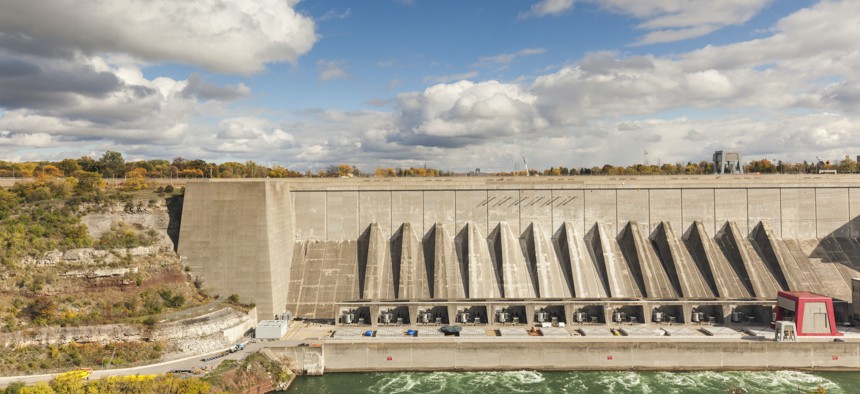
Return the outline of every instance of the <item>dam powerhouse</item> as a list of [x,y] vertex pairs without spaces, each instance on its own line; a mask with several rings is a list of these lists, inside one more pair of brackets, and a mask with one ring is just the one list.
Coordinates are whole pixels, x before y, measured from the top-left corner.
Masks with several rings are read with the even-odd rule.
[[261,320],[288,312],[293,316],[342,324],[497,323],[521,322],[608,323],[623,315],[626,321],[649,323],[658,318],[686,324],[692,322],[770,324],[778,291],[809,291],[834,298],[836,321],[851,322],[852,278],[860,277],[860,177],[849,175],[718,176],[525,178],[521,177],[307,179],[287,180],[208,180],[187,183],[177,251],[208,288],[221,295],[238,294],[243,301],[256,303]]

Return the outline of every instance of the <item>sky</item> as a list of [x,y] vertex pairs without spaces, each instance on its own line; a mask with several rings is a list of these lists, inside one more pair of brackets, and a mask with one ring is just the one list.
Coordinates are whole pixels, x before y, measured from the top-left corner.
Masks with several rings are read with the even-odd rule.
[[3,0],[0,4],[0,160],[56,160],[119,150],[127,160],[189,158],[219,162],[247,160],[299,170],[314,170],[345,162],[362,168],[424,166],[457,171],[511,171],[520,167],[524,156],[532,168],[651,164],[709,160],[714,150],[740,150],[747,159],[806,161],[860,156],[860,1],[752,0],[380,0],[358,1],[336,0]]

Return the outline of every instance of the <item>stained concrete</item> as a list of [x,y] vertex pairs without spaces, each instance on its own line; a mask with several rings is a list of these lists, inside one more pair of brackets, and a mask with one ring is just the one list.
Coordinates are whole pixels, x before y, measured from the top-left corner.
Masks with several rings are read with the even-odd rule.
[[427,266],[425,261],[421,243],[413,228],[412,224],[407,222],[402,224],[396,238],[395,246],[399,246],[397,255],[398,279],[398,299],[427,299],[431,297],[429,276]]
[[370,300],[389,299],[395,299],[395,288],[394,267],[392,263],[388,237],[377,223],[372,223],[359,241],[360,248],[359,263],[360,277],[363,278],[361,298]]
[[199,276],[206,287],[223,296],[238,294],[242,300],[256,303],[260,319],[268,319],[286,310],[287,288],[290,282],[291,266],[295,235],[294,211],[292,206],[289,185],[284,182],[266,182],[210,183],[192,183],[187,185],[180,231],[179,254],[188,257],[187,261],[194,275]]
[[427,244],[432,245],[433,251],[433,292],[432,297],[439,299],[457,299],[466,298],[464,283],[464,268],[461,264],[454,248],[453,240],[443,223],[437,223],[433,226],[432,237],[432,241]]
[[477,225],[473,222],[467,222],[463,231],[464,235],[461,239],[462,247],[462,252],[459,257],[466,260],[467,275],[468,277],[466,292],[468,298],[501,298],[501,284],[500,277],[497,273],[490,255],[487,240],[482,234]]
[[784,290],[784,286],[778,282],[771,269],[767,267],[748,239],[742,236],[738,229],[738,225],[733,221],[728,221],[717,235],[720,247],[739,275],[753,296],[760,298],[769,298],[771,294],[775,294],[780,290]]
[[670,223],[662,222],[655,230],[650,239],[655,243],[660,254],[660,259],[664,262],[667,273],[670,278],[678,296],[686,298],[709,298],[715,296],[700,268],[675,234]]
[[506,222],[500,222],[492,238],[492,246],[501,268],[502,276],[502,293],[505,298],[533,298],[537,297],[535,273],[528,263],[521,247],[519,238],[515,236]]
[[420,300],[573,298],[772,299],[778,289],[810,290],[844,299],[850,292],[850,279],[860,274],[860,177],[854,176],[748,176],[652,177],[501,178],[260,180],[188,182],[178,250],[206,286],[223,295],[235,293],[259,306],[261,317],[288,308],[298,315],[330,319],[335,315],[334,303],[365,298],[396,301]]
[[595,259],[592,258],[592,253],[574,224],[566,222],[557,235],[557,242],[559,246],[559,254],[568,265],[573,287],[573,295],[578,298],[608,298],[608,285],[605,279],[605,274]]
[[[777,343],[770,341],[717,341],[707,342],[689,339],[667,340],[638,338],[634,341],[625,341],[614,338],[598,338],[587,340],[591,334],[581,340],[564,338],[545,338],[541,340],[524,342],[523,338],[497,338],[493,340],[465,338],[452,341],[445,338],[428,338],[423,340],[358,343],[354,341],[329,341],[322,346],[326,372],[410,371],[457,370],[643,370],[776,370],[793,369],[851,371],[860,368],[860,343]],[[292,356],[303,348],[282,348],[274,352]],[[608,336],[613,335],[604,329]]]
[[650,241],[643,237],[640,228],[636,222],[629,222],[623,231],[620,237],[624,258],[627,262],[639,287],[644,295],[651,298],[678,298],[678,293],[669,278],[666,271],[651,245]]
[[571,298],[572,294],[569,283],[566,279],[568,276],[567,272],[557,256],[556,251],[551,240],[544,231],[543,225],[539,222],[532,222],[524,235],[527,253],[537,280],[539,298]]
[[637,283],[628,263],[624,258],[614,237],[609,233],[604,224],[598,222],[586,236],[586,240],[591,247],[592,252],[592,256],[598,263],[606,277],[606,280],[608,284],[610,297],[617,298],[642,297],[644,292]]
[[697,220],[685,235],[685,242],[690,253],[691,257],[693,257],[715,296],[723,298],[749,298],[753,293],[747,286],[749,281],[741,278],[746,276],[744,268],[733,266],[726,257],[719,249],[714,239],[710,238],[706,232],[704,223]]

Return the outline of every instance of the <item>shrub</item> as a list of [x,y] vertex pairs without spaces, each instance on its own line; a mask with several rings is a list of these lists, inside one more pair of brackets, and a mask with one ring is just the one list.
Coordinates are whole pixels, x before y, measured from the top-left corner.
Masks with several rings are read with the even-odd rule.
[[183,306],[185,302],[185,298],[180,294],[174,295],[171,291],[167,290],[160,290],[159,293],[160,297],[164,300],[164,305],[170,308],[179,308]]
[[[153,230],[148,231],[142,234],[133,227],[123,222],[112,224],[111,230],[103,234],[98,242],[97,247],[104,250],[122,248],[132,248],[140,246],[149,246],[153,244],[157,236],[157,232]],[[130,206],[127,204],[126,209]]]

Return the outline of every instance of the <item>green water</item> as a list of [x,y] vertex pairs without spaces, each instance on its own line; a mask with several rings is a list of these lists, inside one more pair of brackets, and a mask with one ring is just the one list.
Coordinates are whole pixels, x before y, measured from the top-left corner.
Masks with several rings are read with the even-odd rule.
[[328,374],[321,377],[299,377],[287,393],[444,393],[449,394],[477,392],[482,394],[505,393],[712,393],[811,393],[822,387],[826,393],[860,393],[860,372],[816,373],[787,371],[765,372],[550,372],[517,371],[513,372],[459,372],[403,373]]

